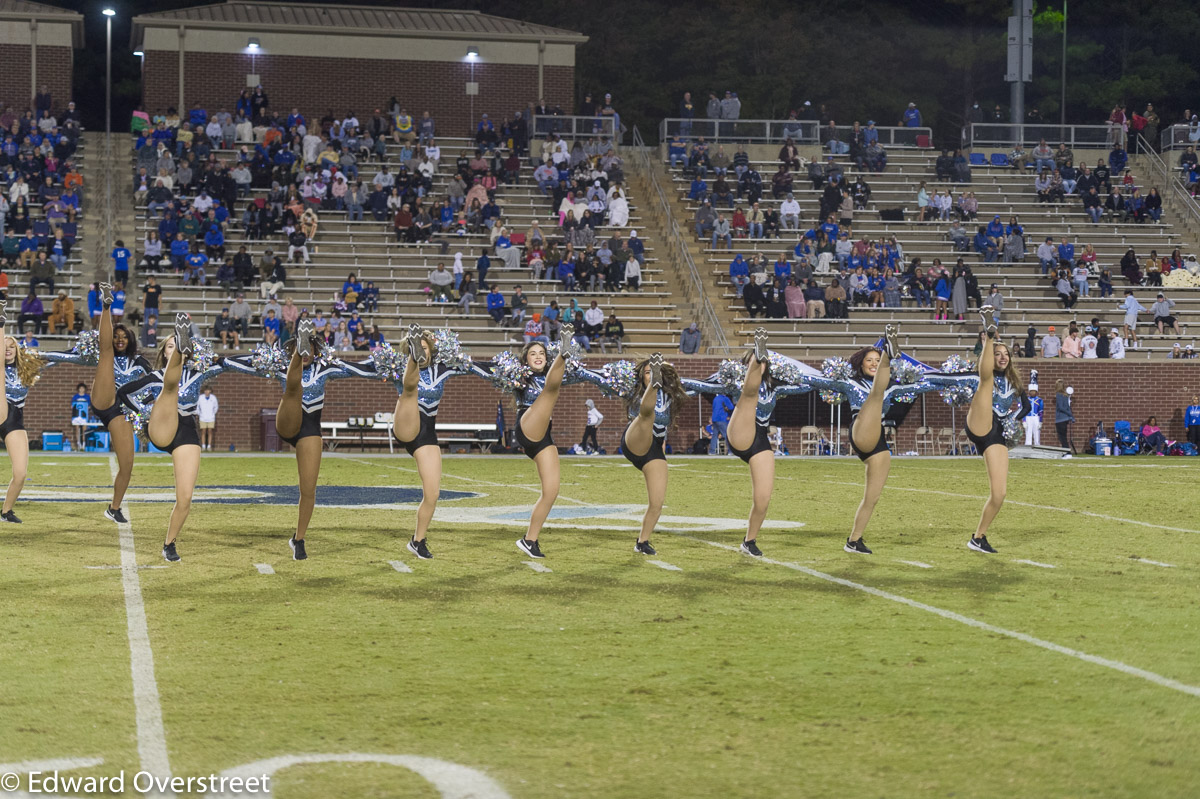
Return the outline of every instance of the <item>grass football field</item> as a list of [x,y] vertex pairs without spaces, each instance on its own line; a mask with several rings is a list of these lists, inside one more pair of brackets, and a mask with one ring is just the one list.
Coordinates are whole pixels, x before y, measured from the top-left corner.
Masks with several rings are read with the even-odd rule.
[[564,797],[1194,797],[1200,794],[1200,528],[1195,497],[1200,468],[1182,457],[1013,462],[1007,503],[988,537],[1000,553],[988,557],[965,548],[987,489],[981,459],[898,459],[866,538],[876,554],[856,557],[840,549],[861,495],[862,466],[853,459],[781,459],[760,562],[737,553],[749,504],[749,472],[737,459],[676,458],[653,561],[632,552],[645,492],[641,475],[618,458],[563,458],[563,489],[536,570],[515,546],[538,488],[532,464],[524,458],[448,458],[430,543],[436,559],[420,562],[405,550],[420,490],[411,458],[367,455],[327,456],[305,562],[293,562],[286,543],[295,522],[295,463],[289,456],[205,456],[190,520],[178,543],[183,562],[166,566],[159,553],[171,506],[172,472],[165,457],[139,457],[126,509],[132,524],[123,530],[102,518],[112,467],[108,455],[34,455],[17,525],[0,527],[0,772],[60,769],[62,777],[113,776],[146,770],[183,777],[271,773],[271,795],[284,799],[327,797],[431,797],[541,799]]

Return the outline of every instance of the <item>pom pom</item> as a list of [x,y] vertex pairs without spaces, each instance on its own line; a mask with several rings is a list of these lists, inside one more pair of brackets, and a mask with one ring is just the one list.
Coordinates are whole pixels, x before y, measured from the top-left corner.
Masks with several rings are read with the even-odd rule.
[[395,349],[389,344],[385,342],[371,351],[371,359],[375,366],[377,373],[384,379],[394,383],[402,382],[404,373],[408,358],[407,354],[401,352]]
[[73,350],[76,353],[80,355],[90,363],[98,363],[99,354],[98,335],[98,331],[92,330],[87,330],[78,334]]
[[627,359],[605,363],[599,371],[602,378],[600,386],[602,393],[608,396],[627,397],[632,394],[636,386],[635,371],[635,364]]
[[816,371],[808,368],[803,364],[772,351],[768,351],[769,373],[779,383],[795,386],[809,385],[805,379]]
[[532,370],[521,362],[512,352],[505,350],[497,354],[492,363],[492,372],[491,379],[496,388],[510,394],[517,394],[524,390],[527,380],[532,374]]
[[[943,388],[939,393],[945,403],[956,406],[963,406],[969,404],[975,392],[975,388],[969,385],[957,385]],[[941,371],[954,374],[968,373],[975,370],[969,361],[961,356],[951,355],[942,365]]]
[[260,343],[253,349],[250,359],[251,366],[261,375],[269,378],[278,379],[286,375],[289,365],[290,359],[284,350],[275,346]]
[[201,338],[193,338],[191,351],[186,360],[184,365],[194,372],[204,372],[213,366],[216,360],[216,355],[211,343]]
[[966,373],[974,371],[974,367],[967,359],[957,355],[951,355],[942,365],[941,371],[947,373]]
[[462,348],[457,335],[448,329],[442,329],[434,332],[434,338],[435,360],[453,370],[461,372],[465,372],[469,370],[472,364],[472,359]]
[[[836,356],[823,360],[821,372],[825,377],[835,380],[848,381],[853,375],[853,368],[846,359]],[[819,392],[820,399],[832,405],[840,405],[845,399],[841,392],[825,389]]]
[[924,373],[918,366],[910,361],[902,359],[898,359],[891,362],[891,370],[893,381],[898,384],[917,384],[922,378]]
[[1024,443],[1025,439],[1025,432],[1024,423],[1013,416],[1008,416],[1003,419],[1002,424],[1002,429],[1006,444],[1010,448]]
[[739,393],[744,382],[747,369],[746,365],[739,360],[731,360],[727,359],[720,362],[717,373],[717,381],[731,390]]

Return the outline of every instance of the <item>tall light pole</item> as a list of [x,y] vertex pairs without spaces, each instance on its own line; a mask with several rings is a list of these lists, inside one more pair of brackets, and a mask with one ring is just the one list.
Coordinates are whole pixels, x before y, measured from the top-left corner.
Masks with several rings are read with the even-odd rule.
[[101,11],[106,18],[106,126],[105,149],[105,191],[106,195],[105,212],[106,256],[113,250],[113,218],[112,214],[113,192],[111,166],[112,160],[111,125],[111,96],[112,82],[111,78],[112,30],[112,21],[117,12],[111,6],[107,6]]
[[1064,132],[1059,135],[1065,135],[1066,80],[1067,60],[1067,0],[1063,0],[1063,20],[1062,43],[1061,86],[1060,115],[1060,125]]

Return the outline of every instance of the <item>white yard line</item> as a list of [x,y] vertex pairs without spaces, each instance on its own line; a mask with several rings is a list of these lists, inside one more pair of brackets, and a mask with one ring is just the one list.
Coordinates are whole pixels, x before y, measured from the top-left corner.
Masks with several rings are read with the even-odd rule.
[[[149,636],[131,523],[118,525],[121,555],[122,579],[126,608],[138,750],[141,769],[163,779],[170,778],[171,774],[160,700],[154,669],[154,661]],[[110,473],[114,479],[119,471],[115,454],[109,454]],[[123,504],[125,515],[130,517],[128,504]]]
[[897,560],[897,562],[908,565],[914,566],[920,568],[929,569],[934,567],[930,564],[919,561]]
[[[1069,508],[1030,503],[1006,499],[1005,504],[1074,514],[1121,523],[1125,523],[1149,528],[1188,533],[1200,534],[1200,530],[1155,524],[1138,520],[1112,516],[1104,514]],[[921,494],[932,494],[960,498],[986,500],[987,496],[956,493],[927,489],[919,489],[887,486],[888,491],[902,491]],[[824,480],[823,482],[829,484],[852,486],[861,486],[862,482]]]
[[[461,481],[466,483],[499,488],[520,489],[540,494],[541,490],[540,485],[516,484],[502,483],[466,477],[449,473],[442,471],[442,477]],[[379,467],[418,474],[416,469],[391,465],[382,463],[378,463],[356,458],[346,458],[346,460],[374,467]],[[584,506],[592,504],[564,496],[560,494],[558,499]]]
[[270,564],[259,563],[254,564],[254,565],[258,572],[263,575],[272,575],[276,573]]
[[535,572],[544,573],[551,573],[552,570],[539,562],[530,560],[532,561],[524,561],[522,562]]
[[646,562],[664,570],[682,572],[681,568],[672,564],[659,560],[647,560]]
[[90,768],[104,763],[103,758],[61,758],[36,761],[25,761],[14,763],[0,763],[0,773],[10,773],[27,774],[33,772],[66,771],[85,768]]
[[1017,559],[1012,562],[1043,568],[1050,569],[1058,568],[1056,566],[1027,559]]
[[[1200,697],[1200,686],[1189,685],[1153,672],[1118,661],[1083,652],[1023,633],[1004,628],[886,591],[821,572],[799,564],[762,557],[753,560],[790,569],[812,577],[930,613],[955,622],[1020,641],[1043,649],[1107,668],[1189,695]],[[677,535],[721,549],[738,552],[738,547],[689,535]]]
[[392,560],[387,562],[396,572],[403,573],[412,573],[413,569],[403,562],[398,560]]
[[1167,563],[1143,558],[1136,558],[1135,560],[1138,562],[1145,563],[1151,565],[1168,568],[1172,568],[1176,567],[1172,564]]

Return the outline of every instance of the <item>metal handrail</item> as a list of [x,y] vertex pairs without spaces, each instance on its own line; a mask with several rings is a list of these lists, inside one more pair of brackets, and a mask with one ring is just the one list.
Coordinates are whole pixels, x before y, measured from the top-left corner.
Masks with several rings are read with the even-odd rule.
[[546,137],[554,132],[567,139],[592,138],[605,140],[619,144],[620,138],[619,117],[603,116],[535,115],[532,119],[531,135],[535,137]]
[[[1190,145],[1200,145],[1200,125],[1194,127],[1188,124],[1176,124],[1164,128],[1160,134],[1160,149],[1164,151],[1174,149],[1185,149]],[[1192,139],[1191,135],[1196,135],[1198,139]]]
[[[732,120],[665,118],[659,124],[659,139],[661,144],[676,136],[686,140],[703,137],[712,142],[759,143],[784,144],[789,137],[796,144],[816,144],[821,142],[821,126],[816,120],[754,120],[746,119]],[[919,135],[932,141],[932,129],[927,127],[877,127],[873,129],[878,132],[880,144],[886,147],[916,147]],[[853,129],[852,125],[837,125],[840,141],[849,143]],[[860,126],[861,131],[867,126]]]
[[706,353],[731,356],[729,342],[719,318],[708,297],[701,277],[688,248],[688,241],[679,230],[667,196],[656,175],[649,155],[650,149],[645,143],[638,129],[635,125],[632,132],[633,152],[653,187],[664,218],[665,227],[670,241],[685,268],[680,276],[686,300],[698,309],[700,327],[705,340],[709,342],[706,346]]
[[1042,138],[1054,147],[1061,142],[1071,147],[1099,147],[1108,148],[1112,146],[1113,129],[1108,125],[1063,125],[1046,123],[1013,125],[1006,123],[968,123],[965,132],[965,144],[970,147],[1011,147],[1019,141],[1024,146],[1036,145]]
[[1200,203],[1184,189],[1171,168],[1159,154],[1155,152],[1146,140],[1139,133],[1136,144],[1141,155],[1145,155],[1162,178],[1164,188],[1161,192],[1164,202],[1169,202],[1182,214],[1190,217],[1193,224],[1200,226]]

